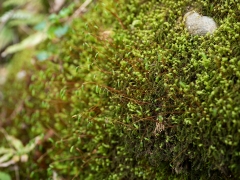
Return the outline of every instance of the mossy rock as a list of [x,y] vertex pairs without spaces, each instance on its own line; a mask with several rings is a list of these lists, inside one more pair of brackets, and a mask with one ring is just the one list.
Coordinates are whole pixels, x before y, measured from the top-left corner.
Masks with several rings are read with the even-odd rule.
[[[154,0],[146,1],[134,0],[126,1],[122,0],[117,3],[105,1],[92,4],[91,10],[80,19],[75,20],[66,36],[56,43],[49,41],[41,48],[54,54],[45,62],[35,62],[35,71],[28,72],[31,77],[27,83],[28,91],[23,93],[27,99],[22,110],[15,119],[15,124],[24,121],[28,128],[27,132],[29,139],[38,134],[44,132],[46,139],[33,153],[34,160],[20,167],[27,170],[21,173],[21,177],[42,178],[50,177],[54,174],[66,179],[72,178],[89,179],[215,179],[239,178],[239,174],[240,104],[240,61],[240,38],[237,32],[240,32],[239,14],[240,6],[234,1],[203,1],[199,0],[193,3],[187,0],[176,1],[170,0],[158,1]],[[185,29],[183,17],[189,8],[195,10],[199,13],[213,18],[218,23],[218,28],[212,35],[200,36],[193,36]],[[26,137],[20,134],[16,135],[22,140]],[[15,132],[12,127],[8,130]]]

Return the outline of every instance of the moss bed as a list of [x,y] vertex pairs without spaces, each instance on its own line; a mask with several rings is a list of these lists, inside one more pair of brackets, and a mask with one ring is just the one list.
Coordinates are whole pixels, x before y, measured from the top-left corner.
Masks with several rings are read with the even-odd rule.
[[[74,20],[67,35],[60,39],[47,42],[39,48],[49,52],[51,56],[48,60],[40,62],[35,59],[33,64],[21,67],[28,72],[24,81],[15,81],[14,69],[7,83],[1,89],[5,98],[1,102],[2,115],[5,111],[5,120],[1,123],[8,133],[13,135],[25,143],[41,133],[44,138],[30,154],[27,162],[18,164],[21,179],[51,179],[54,175],[63,179],[176,179],[237,179],[240,175],[240,35],[240,4],[233,0],[198,0],[194,2],[187,0],[134,0],[104,1],[92,3],[87,13],[80,18]],[[190,8],[203,15],[212,17],[219,26],[213,35],[199,36],[193,36],[188,33],[184,25],[183,16]],[[14,172],[9,168],[5,168],[6,172]],[[1,145],[6,145],[6,141],[1,141]],[[14,57],[14,61],[18,61],[19,57]]]

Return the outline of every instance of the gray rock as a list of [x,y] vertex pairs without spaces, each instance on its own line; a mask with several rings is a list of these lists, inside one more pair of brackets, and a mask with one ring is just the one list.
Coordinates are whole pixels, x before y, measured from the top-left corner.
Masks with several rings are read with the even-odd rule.
[[207,33],[212,34],[217,29],[217,25],[213,19],[209,17],[205,16],[201,16],[201,15],[194,11],[190,11],[192,12],[189,12],[184,15],[185,25],[188,30],[190,34],[195,35],[206,35]]

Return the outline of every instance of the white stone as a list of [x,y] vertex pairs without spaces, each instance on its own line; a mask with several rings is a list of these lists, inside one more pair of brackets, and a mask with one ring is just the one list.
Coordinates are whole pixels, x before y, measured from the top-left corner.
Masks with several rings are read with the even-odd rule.
[[201,15],[194,11],[193,11],[186,13],[184,16],[185,22],[185,26],[188,30],[190,34],[195,35],[206,35],[207,33],[212,34],[217,29],[217,25],[213,19],[209,17],[205,16],[201,16]]

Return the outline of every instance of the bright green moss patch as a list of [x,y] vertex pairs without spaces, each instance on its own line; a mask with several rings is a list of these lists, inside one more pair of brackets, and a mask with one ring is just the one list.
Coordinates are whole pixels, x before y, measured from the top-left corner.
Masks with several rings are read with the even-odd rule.
[[[192,6],[189,1],[181,1],[177,3],[172,1],[160,2],[152,1],[143,3],[132,1],[132,5],[124,6],[128,15],[124,23],[125,29],[115,37],[118,44],[117,58],[112,58],[110,66],[114,71],[110,85],[116,89],[111,99],[116,104],[111,106],[119,119],[124,124],[125,137],[127,148],[136,158],[140,156],[148,158],[156,168],[164,161],[169,162],[175,173],[187,173],[189,177],[197,178],[199,177],[206,178],[218,176],[221,171],[221,176],[238,175],[238,168],[239,134],[239,97],[239,71],[239,36],[235,33],[239,31],[239,19],[237,5],[234,1],[226,2],[213,1],[213,7],[201,1],[196,2],[193,6],[204,15],[212,16],[219,23],[219,28],[212,36],[198,37],[193,37],[187,33],[182,22],[182,18],[188,6]],[[235,6],[235,11],[231,10],[229,14],[224,13]],[[121,14],[123,20],[126,14]]]
[[[25,99],[23,107],[14,120],[15,124],[24,122],[27,134],[23,135],[12,128],[6,128],[28,143],[28,140],[42,133],[45,138],[32,153],[32,159],[27,163],[21,163],[21,178],[46,178],[55,175],[68,179],[183,179],[223,179],[239,177],[240,103],[240,73],[239,34],[240,30],[239,17],[239,5],[234,1],[197,1],[193,3],[187,0],[177,1],[144,1],[133,0],[126,2],[116,2],[94,3],[84,16],[74,21],[68,33],[60,40],[49,41],[40,48],[52,55],[47,60],[40,62],[35,59],[35,69],[28,72],[27,90],[24,94]],[[218,28],[213,35],[199,36],[191,36],[184,26],[183,16],[189,9],[198,11],[198,13],[212,17],[218,23]],[[12,110],[8,108],[9,114]]]

